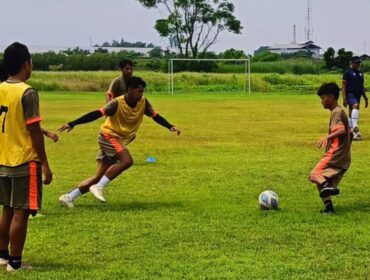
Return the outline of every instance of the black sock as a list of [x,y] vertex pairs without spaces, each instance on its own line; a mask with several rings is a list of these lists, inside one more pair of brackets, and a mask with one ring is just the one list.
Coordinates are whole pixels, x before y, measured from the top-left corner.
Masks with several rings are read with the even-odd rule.
[[0,258],[7,260],[9,260],[9,250],[0,250]]
[[329,188],[332,187],[331,183],[328,181],[326,181],[320,185],[320,187],[321,189],[329,187]]
[[9,265],[14,269],[19,269],[21,267],[22,261],[21,262],[22,257],[17,257],[9,256]]
[[324,203],[326,210],[330,211],[334,211],[333,205],[331,200],[326,200]]

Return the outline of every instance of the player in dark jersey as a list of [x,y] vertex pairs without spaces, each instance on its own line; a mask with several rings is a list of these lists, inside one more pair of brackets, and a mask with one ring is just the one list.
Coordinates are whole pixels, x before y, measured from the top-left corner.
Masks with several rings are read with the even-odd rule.
[[127,92],[127,88],[125,79],[132,76],[133,75],[133,71],[134,65],[132,61],[128,59],[124,59],[120,61],[119,65],[122,75],[116,78],[112,81],[106,94],[106,102],[108,102],[115,98],[124,94]]
[[351,59],[351,67],[344,73],[343,78],[342,85],[343,103],[344,107],[349,106],[349,110],[350,124],[353,129],[354,136],[353,140],[361,140],[362,136],[359,129],[358,122],[359,122],[360,106],[361,97],[363,97],[365,101],[365,108],[369,107],[368,106],[368,100],[365,89],[364,84],[364,75],[359,69],[361,62],[361,57],[355,56]]

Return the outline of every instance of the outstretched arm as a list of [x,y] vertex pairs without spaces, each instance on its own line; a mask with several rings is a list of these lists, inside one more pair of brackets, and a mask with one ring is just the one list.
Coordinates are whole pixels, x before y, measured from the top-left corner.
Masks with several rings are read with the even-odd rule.
[[146,101],[145,108],[145,115],[149,116],[150,117],[157,123],[173,132],[176,132],[178,136],[179,135],[181,134],[180,128],[179,130],[176,126],[175,126],[171,124],[165,119],[161,116],[155,111],[150,103],[147,99],[144,100]]
[[42,128],[41,127],[42,132],[44,135],[45,136],[49,138],[54,142],[56,142],[60,139],[59,138],[57,134]]
[[160,115],[158,114],[156,114],[153,118],[154,121],[162,126],[167,128],[173,132],[176,132],[178,136],[179,134],[180,136],[181,132],[178,128],[171,124],[165,119]]
[[69,132],[77,125],[91,122],[96,120],[100,118],[104,115],[103,110],[97,110],[86,114],[79,118],[62,126],[57,130],[60,132],[62,132],[66,130]]

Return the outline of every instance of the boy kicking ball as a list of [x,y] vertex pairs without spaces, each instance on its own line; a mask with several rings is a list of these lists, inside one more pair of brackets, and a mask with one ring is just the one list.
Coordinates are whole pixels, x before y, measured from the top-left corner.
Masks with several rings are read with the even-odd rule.
[[333,214],[335,213],[331,197],[339,194],[340,192],[338,185],[342,177],[349,168],[351,160],[351,149],[352,133],[349,125],[348,118],[344,110],[338,106],[339,88],[336,83],[324,83],[319,89],[317,94],[321,98],[321,102],[324,108],[330,110],[331,112],[329,124],[329,133],[326,137],[321,138],[317,145],[318,148],[325,148],[325,154],[319,162],[311,172],[309,180],[317,185],[320,197],[326,207],[320,212],[327,214]]

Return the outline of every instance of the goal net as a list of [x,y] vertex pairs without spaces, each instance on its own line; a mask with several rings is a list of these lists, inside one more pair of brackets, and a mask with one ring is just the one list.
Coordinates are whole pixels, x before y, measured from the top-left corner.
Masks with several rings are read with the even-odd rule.
[[176,92],[238,92],[251,93],[250,59],[199,59],[177,58],[168,60],[168,93],[173,94]]

